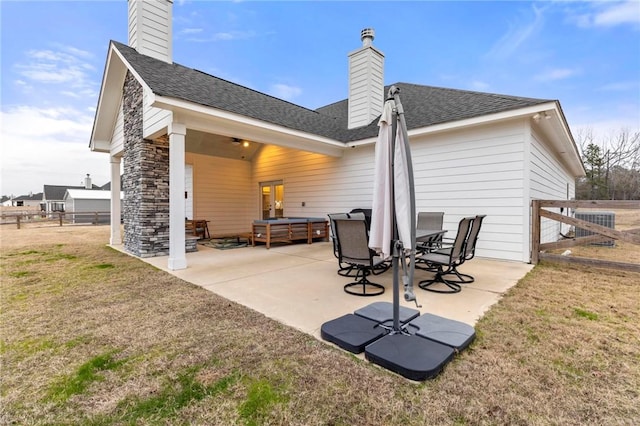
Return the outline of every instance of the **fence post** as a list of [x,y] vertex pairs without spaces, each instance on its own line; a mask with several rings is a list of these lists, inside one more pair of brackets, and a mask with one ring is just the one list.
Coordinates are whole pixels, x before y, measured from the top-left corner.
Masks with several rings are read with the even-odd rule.
[[19,214],[17,217],[16,215],[17,223],[17,229],[20,229],[20,221],[21,217]]
[[532,200],[532,211],[531,238],[532,242],[531,255],[531,264],[537,265],[539,261],[540,239],[541,226],[540,209],[540,200]]
[[59,226],[62,227],[63,221],[63,212],[59,212]]

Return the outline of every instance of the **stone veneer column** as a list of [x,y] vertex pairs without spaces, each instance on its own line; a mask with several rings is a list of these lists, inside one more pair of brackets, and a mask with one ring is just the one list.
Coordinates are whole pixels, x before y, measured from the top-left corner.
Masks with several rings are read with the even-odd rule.
[[124,247],[126,251],[140,257],[150,257],[169,254],[169,138],[165,136],[156,140],[143,139],[143,89],[131,73],[127,73],[124,86],[123,112],[124,118],[124,169],[123,190],[125,194],[123,205],[124,231]]

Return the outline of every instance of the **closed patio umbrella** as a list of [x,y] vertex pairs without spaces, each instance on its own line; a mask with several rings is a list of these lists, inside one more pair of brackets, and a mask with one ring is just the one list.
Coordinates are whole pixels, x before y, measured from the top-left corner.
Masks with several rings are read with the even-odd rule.
[[[393,327],[384,326],[387,317],[385,313],[378,317],[378,310],[389,312],[384,302],[376,302],[354,312],[324,323],[321,328],[322,337],[356,354],[364,350],[366,359],[412,380],[422,380],[433,377],[454,357],[453,347],[432,339],[433,335],[459,336],[461,328],[457,322],[453,324],[448,320],[432,315],[419,316],[419,312],[403,307],[405,324],[400,325],[399,287],[399,273],[403,270],[404,296],[406,301],[416,301],[413,291],[413,270],[415,262],[416,214],[412,162],[403,108],[399,98],[399,89],[392,85],[379,122],[379,133],[375,154],[375,166],[374,190],[369,241],[369,247],[387,258],[392,257],[393,273]],[[411,258],[408,266],[406,260],[407,254]],[[468,331],[462,328],[462,334]]]
[[379,123],[379,133],[375,149],[374,180],[374,188],[369,246],[384,258],[392,257],[393,273],[393,296],[394,320],[393,331],[399,332],[399,283],[400,259],[409,254],[411,260],[407,270],[406,262],[402,262],[404,274],[403,279],[405,287],[405,299],[415,301],[413,290],[413,275],[415,256],[415,193],[412,162],[403,108],[399,98],[399,89],[393,86],[389,89],[389,96],[385,104]]

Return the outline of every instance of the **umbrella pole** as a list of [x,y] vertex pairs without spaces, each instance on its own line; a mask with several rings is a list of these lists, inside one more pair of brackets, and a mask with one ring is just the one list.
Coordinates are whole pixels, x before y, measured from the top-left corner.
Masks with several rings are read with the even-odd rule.
[[392,225],[393,235],[391,251],[392,255],[393,287],[393,328],[392,333],[397,333],[401,332],[399,320],[399,263],[401,242],[399,240],[395,207],[395,155],[396,135],[398,123],[397,107],[394,104],[392,122],[392,132],[391,147],[389,155],[391,156],[390,167],[390,182],[392,210]]
[[389,92],[393,96],[396,112],[394,115],[394,120],[399,119],[400,123],[400,129],[403,134],[403,139],[405,146],[405,162],[408,175],[411,219],[410,226],[411,232],[410,241],[411,245],[409,266],[407,279],[404,283],[404,297],[406,301],[414,301],[417,307],[422,307],[418,303],[414,292],[413,285],[415,266],[416,244],[416,210],[415,191],[413,167],[411,152],[404,111],[399,95],[400,89],[392,85]]
[[415,251],[416,241],[415,230],[416,226],[414,177],[407,130],[403,107],[399,97],[399,88],[392,86],[389,91],[389,96],[393,98],[394,104],[392,122],[392,130],[390,172],[391,179],[392,225],[393,233],[392,248],[393,294],[393,333],[402,333],[399,320],[399,261],[404,248],[403,242],[399,240],[395,204],[395,152],[397,139],[398,121],[400,121],[400,129],[403,133],[405,158],[409,182],[410,208],[411,216],[410,227],[411,231],[410,242],[410,259],[408,271],[404,285],[404,297],[406,301],[415,301],[417,308],[421,307],[417,301],[413,289],[413,282],[415,266]]

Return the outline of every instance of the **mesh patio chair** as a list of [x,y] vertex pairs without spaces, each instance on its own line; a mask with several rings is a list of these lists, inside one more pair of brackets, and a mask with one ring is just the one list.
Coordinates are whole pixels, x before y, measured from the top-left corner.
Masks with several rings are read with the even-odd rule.
[[335,219],[336,236],[338,240],[339,262],[341,264],[351,265],[356,271],[354,282],[350,283],[344,285],[344,291],[350,294],[361,296],[375,296],[383,293],[385,289],[382,285],[368,281],[368,275],[379,275],[387,270],[384,260],[368,247],[368,235],[365,219]]
[[[463,274],[458,271],[459,266],[474,257],[479,234],[483,221],[486,215],[478,215],[474,217],[466,242],[465,241],[464,254],[461,263],[454,266],[450,273],[456,276],[457,280],[449,278],[448,281],[460,284],[469,284],[474,282],[474,277],[468,274]],[[444,247],[435,251],[436,253],[447,254],[452,250],[452,247]]]
[[467,217],[462,219],[459,223],[456,236],[450,249],[442,253],[436,252],[428,252],[417,257],[421,262],[425,262],[427,266],[435,271],[435,276],[430,279],[419,281],[419,287],[425,290],[440,293],[456,293],[461,291],[460,281],[449,280],[447,276],[453,273],[456,267],[464,262],[465,250],[465,246],[474,217]]
[[[420,230],[443,230],[443,220],[444,212],[419,212],[418,214],[416,227],[418,234]],[[438,249],[442,247],[442,234],[440,234],[427,239],[418,241],[416,245],[416,249],[417,253],[422,254]],[[415,267],[419,269],[430,270],[426,263],[416,260]]]
[[[354,213],[336,213],[328,214],[330,225],[330,235],[333,246],[334,255],[338,260],[340,259],[339,254],[338,240],[335,228],[335,220],[340,219],[348,220],[351,219],[356,219],[361,220],[365,219],[365,214],[360,212]],[[344,264],[339,261],[339,268],[337,272],[339,275],[347,277],[355,277],[357,273],[357,269],[351,264]]]

